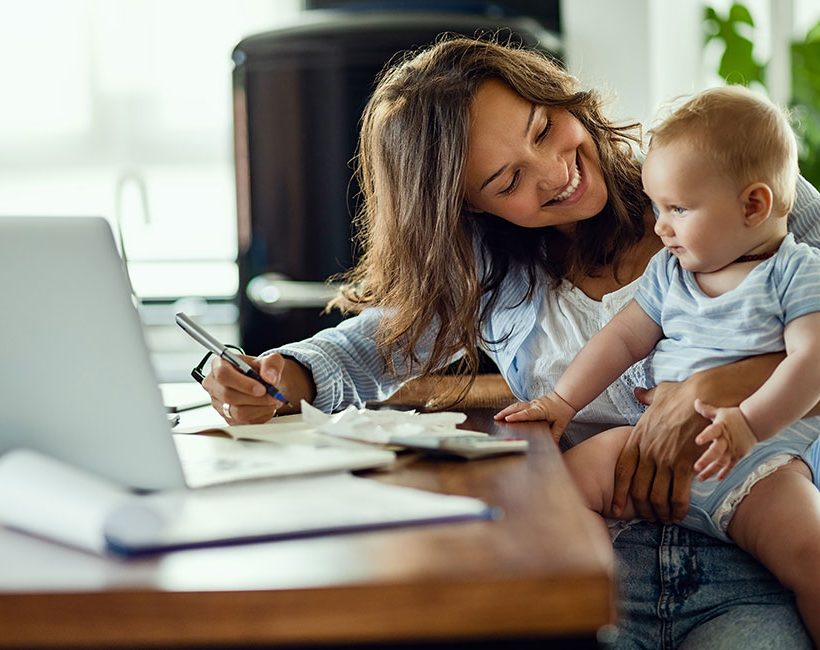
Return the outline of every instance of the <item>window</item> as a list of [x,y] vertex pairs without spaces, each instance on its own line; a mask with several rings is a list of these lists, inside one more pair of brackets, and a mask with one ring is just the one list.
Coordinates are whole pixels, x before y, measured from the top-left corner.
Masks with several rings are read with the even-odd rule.
[[300,0],[110,0],[30,0],[24,3],[0,0],[4,20],[0,24],[0,85],[4,102],[0,103],[0,215],[103,215],[115,226],[119,219],[136,293],[147,300],[185,296],[231,296],[236,290],[236,239],[231,98],[232,49],[243,36],[269,30],[296,17],[301,5]]

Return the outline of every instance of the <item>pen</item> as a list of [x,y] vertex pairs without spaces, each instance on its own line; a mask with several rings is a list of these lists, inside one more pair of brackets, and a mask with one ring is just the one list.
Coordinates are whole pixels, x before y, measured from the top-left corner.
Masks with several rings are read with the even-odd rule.
[[241,372],[265,386],[267,394],[290,406],[293,406],[282,393],[274,386],[266,381],[247,363],[241,357],[237,356],[192,320],[184,312],[178,312],[176,316],[176,321],[179,326],[194,339],[210,351],[231,364]]

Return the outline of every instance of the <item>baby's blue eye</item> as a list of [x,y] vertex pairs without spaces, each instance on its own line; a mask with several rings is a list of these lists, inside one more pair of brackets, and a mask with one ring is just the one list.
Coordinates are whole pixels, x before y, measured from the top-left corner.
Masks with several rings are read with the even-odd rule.
[[686,208],[679,206],[671,206],[670,209],[671,212],[677,215],[681,215],[685,213],[686,212]]

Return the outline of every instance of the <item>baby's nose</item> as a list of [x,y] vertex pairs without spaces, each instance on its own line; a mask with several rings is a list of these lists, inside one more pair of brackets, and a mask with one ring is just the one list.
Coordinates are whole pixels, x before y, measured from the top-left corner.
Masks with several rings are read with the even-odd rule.
[[666,219],[662,217],[658,217],[655,223],[654,228],[654,232],[659,236],[667,236],[672,235],[673,231],[670,225]]

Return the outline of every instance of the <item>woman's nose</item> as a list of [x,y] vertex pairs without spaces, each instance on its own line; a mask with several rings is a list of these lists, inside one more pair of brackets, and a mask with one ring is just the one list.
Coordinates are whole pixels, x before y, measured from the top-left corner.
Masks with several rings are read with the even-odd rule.
[[558,192],[570,182],[569,167],[561,160],[553,160],[551,161],[543,161],[538,170],[538,185],[539,189],[545,192]]

